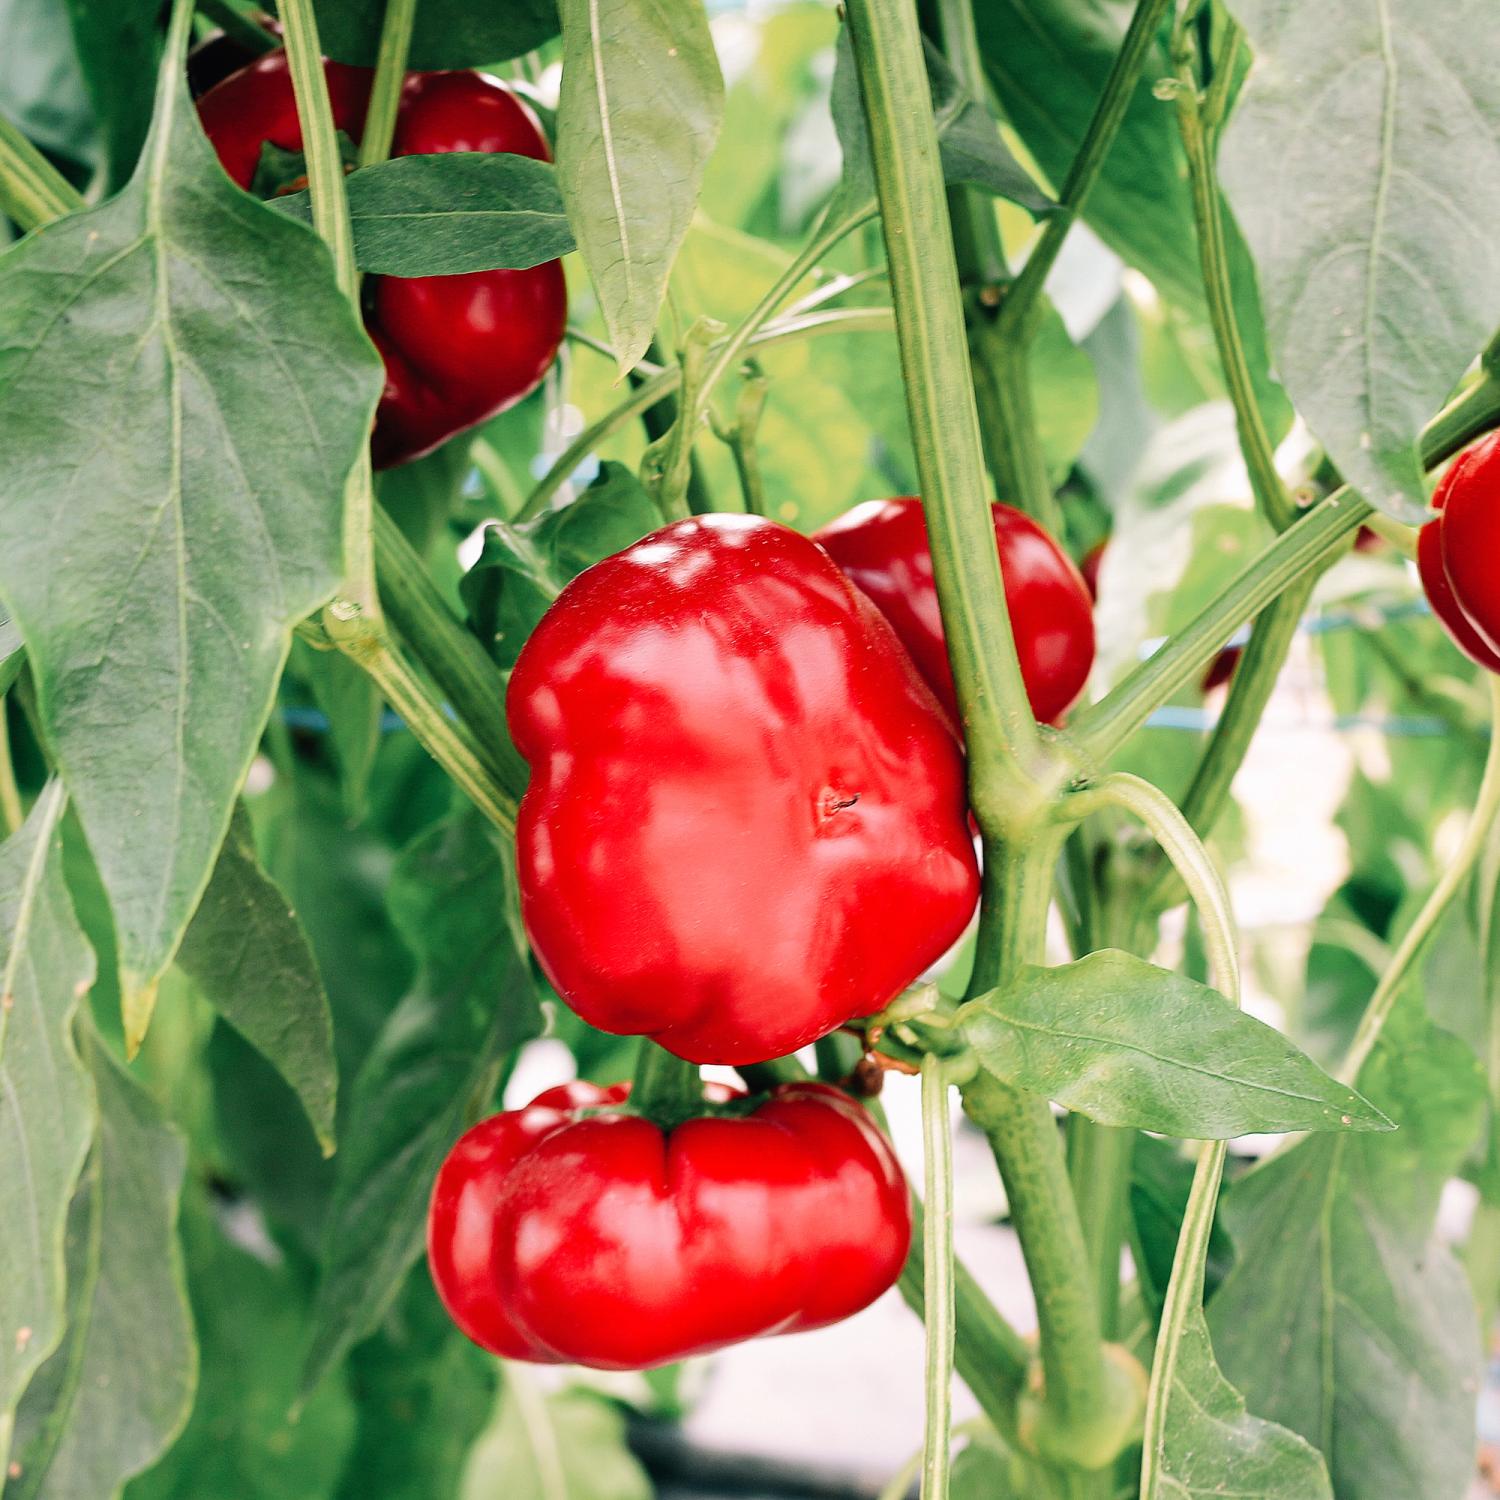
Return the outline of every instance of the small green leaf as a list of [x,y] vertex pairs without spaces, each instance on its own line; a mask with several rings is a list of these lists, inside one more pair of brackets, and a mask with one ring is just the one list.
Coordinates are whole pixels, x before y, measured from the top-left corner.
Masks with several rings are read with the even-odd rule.
[[180,1135],[161,1120],[145,1090],[112,1058],[87,1023],[79,1028],[82,1055],[92,1075],[99,1109],[99,1133],[69,1210],[67,1233],[67,1328],[63,1341],[34,1377],[18,1411],[7,1500],[108,1500],[166,1449],[188,1418],[197,1377],[197,1349],[186,1297],[176,1223],[186,1155]]
[[[513,154],[472,152],[401,156],[355,172],[346,183],[358,265],[368,272],[409,277],[457,274],[501,268],[525,269],[559,257],[576,248],[552,164]],[[271,199],[271,206],[306,223],[311,223],[310,195],[304,191]]]
[[172,958],[207,882],[272,701],[293,624],[331,595],[341,572],[342,483],[364,444],[382,380],[380,363],[334,279],[328,253],[312,233],[256,203],[229,183],[199,128],[182,76],[181,45],[191,7],[180,4],[158,84],[155,120],[134,178],[118,197],[28,236],[0,258],[0,410],[10,502],[0,508],[0,589],[26,641],[41,717],[114,909],[124,1000],[137,1044],[155,982]]
[[1252,1497],[1256,1500],[1334,1500],[1325,1461],[1317,1449],[1295,1432],[1248,1414],[1245,1402],[1216,1364],[1204,1316],[1197,1308],[1189,1316],[1179,1342],[1165,1422],[1158,1480],[1147,1500],[1220,1500],[1226,1496]]
[[0,1472],[6,1463],[12,1415],[32,1373],[62,1337],[64,1305],[64,1231],[73,1190],[87,1152],[93,1126],[94,1098],[72,1039],[73,1016],[94,975],[94,958],[78,925],[63,878],[60,821],[65,799],[60,782],[48,783],[23,827],[0,848],[0,1099],[0,1236],[0,1441]]
[[558,172],[570,222],[593,283],[622,374],[637,364],[648,348],[674,261],[697,204],[707,161],[717,138],[723,110],[723,81],[701,0],[658,0],[646,7],[629,0],[562,0],[563,62],[557,149]]
[[[509,60],[537,48],[557,35],[559,28],[556,0],[456,0],[421,0],[416,9],[408,62],[411,69],[430,70],[476,67]],[[320,37],[325,53],[339,61],[371,68],[376,64],[386,0],[314,0]]]
[[1039,1093],[1102,1124],[1137,1128],[1190,1139],[1224,1139],[1248,1133],[1320,1130],[1387,1130],[1391,1122],[1359,1095],[1327,1076],[1280,1033],[1238,1010],[1214,990],[1118,951],[1106,950],[1057,968],[1027,967],[1004,989],[969,1003],[962,1012],[964,1033],[983,1067],[1001,1080]]
[[517,1047],[541,1030],[514,890],[513,853],[502,850],[478,815],[466,808],[423,835],[404,853],[391,882],[390,903],[397,926],[422,965],[413,990],[393,1012],[354,1083],[327,1229],[311,1344],[303,1371],[303,1390],[310,1390],[381,1317],[422,1252],[428,1197],[442,1159],[461,1131],[487,1106],[505,1063]]
[[460,584],[472,628],[502,667],[512,666],[523,643],[564,585],[585,568],[633,544],[658,526],[661,516],[633,473],[619,463],[605,462],[593,482],[573,503],[521,525],[494,523],[486,528],[482,555]]
[[241,804],[235,814],[208,887],[179,950],[177,962],[216,1010],[279,1071],[297,1094],[326,1152],[332,1152],[337,1074],[328,1001],[307,937],[280,890],[260,866],[248,817]]
[[615,1406],[596,1396],[575,1389],[548,1396],[535,1382],[535,1376],[525,1365],[507,1364],[494,1420],[475,1443],[463,1476],[458,1500],[597,1500],[651,1500],[653,1486],[626,1443],[623,1417]]
[[1234,7],[1254,46],[1255,61],[1223,143],[1223,181],[1256,258],[1275,362],[1289,394],[1345,479],[1372,505],[1412,525],[1426,519],[1427,489],[1417,436],[1500,322],[1500,37],[1478,0],[1331,0],[1311,6],[1288,0],[1240,0]]
[[1463,1271],[1433,1230],[1439,1195],[1477,1137],[1486,1095],[1483,1070],[1464,1044],[1429,1025],[1410,994],[1398,1006],[1359,1077],[1360,1087],[1402,1127],[1390,1136],[1310,1136],[1248,1174],[1226,1197],[1224,1216],[1239,1258],[1209,1309],[1214,1340],[1224,1371],[1257,1413],[1301,1433],[1324,1452],[1339,1500],[1425,1500],[1465,1494],[1473,1475],[1474,1415],[1480,1352],[1474,1300]]

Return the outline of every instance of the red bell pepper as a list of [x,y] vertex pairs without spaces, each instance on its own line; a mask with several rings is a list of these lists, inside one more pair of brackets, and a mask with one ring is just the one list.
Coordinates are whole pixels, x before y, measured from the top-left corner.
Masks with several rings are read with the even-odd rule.
[[911,1230],[908,1188],[887,1142],[860,1106],[828,1085],[781,1085],[751,1112],[692,1119],[666,1133],[650,1120],[608,1108],[625,1100],[629,1086],[570,1085],[544,1092],[526,1109],[498,1114],[475,1126],[454,1145],[435,1182],[428,1223],[429,1264],[439,1294],[455,1322],[475,1343],[505,1358],[628,1370],[674,1361],[753,1337],[811,1329],[841,1320],[865,1307],[895,1282],[908,1252]]
[[[378,410],[372,442],[374,461],[383,467],[408,461],[516,403],[539,385],[565,334],[567,303],[562,265],[555,260],[532,268],[416,278],[369,276],[364,285],[365,326],[386,364],[386,386]],[[391,155],[395,156],[460,151],[506,152],[547,160],[548,147],[532,110],[499,81],[474,71],[413,73],[405,80]],[[198,102],[200,120],[227,173],[241,188],[250,189],[266,142],[287,151],[301,151],[302,139],[285,53],[276,50],[213,86]],[[357,141],[363,126],[372,75],[366,70],[326,61],[324,67],[336,127]]]
[[1492,434],[1462,453],[1446,471],[1431,500],[1437,517],[1421,528],[1418,537],[1417,563],[1420,579],[1431,607],[1457,646],[1477,664],[1500,673],[1500,543],[1500,434]]

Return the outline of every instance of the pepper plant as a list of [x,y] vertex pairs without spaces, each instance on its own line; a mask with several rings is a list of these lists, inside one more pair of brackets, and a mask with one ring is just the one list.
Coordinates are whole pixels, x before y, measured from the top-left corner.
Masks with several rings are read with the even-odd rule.
[[[747,15],[689,0],[281,0],[274,17],[232,0],[0,1],[0,455],[0,955],[0,1491],[19,1500],[192,1495],[639,1498],[651,1484],[626,1442],[625,1408],[680,1414],[679,1358],[852,1315],[894,1282],[926,1327],[925,1442],[891,1496],[1460,1500],[1473,1477],[1480,1353],[1500,1300],[1496,909],[1500,878],[1500,508],[1500,38],[1464,1],[795,0]],[[1279,683],[1313,666],[1354,746],[1338,818],[1350,871],[1311,923],[1239,932],[1232,892],[1250,834],[1232,791]],[[954,1252],[953,1098],[991,1147],[1035,1303],[1035,1336],[1005,1319]],[[883,1133],[882,1078],[919,1077],[926,1169],[910,1195]],[[502,1109],[521,1053],[543,1036],[569,1048],[580,1080]],[[955,1370],[983,1416],[952,1428]],[[1290,799],[1318,770],[1293,759],[1276,771]],[[1461,1231],[1438,1205],[1451,1182],[1468,1198]]]

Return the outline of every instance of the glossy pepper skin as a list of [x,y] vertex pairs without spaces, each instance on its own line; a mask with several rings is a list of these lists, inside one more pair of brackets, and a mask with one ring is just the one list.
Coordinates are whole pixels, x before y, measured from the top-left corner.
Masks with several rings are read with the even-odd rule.
[[476,1125],[453,1147],[436,1180],[428,1216],[429,1263],[437,1290],[454,1321],[473,1341],[502,1357],[615,1369],[642,1368],[702,1353],[752,1337],[811,1329],[841,1320],[864,1308],[896,1281],[910,1245],[909,1189],[885,1139],[858,1105],[828,1085],[782,1085],[749,1114],[692,1119],[666,1134],[650,1120],[616,1112],[578,1114],[620,1103],[628,1088],[574,1084],[542,1093],[527,1109],[497,1115]]
[[[533,268],[419,278],[367,277],[364,285],[365,326],[385,362],[386,385],[378,410],[371,448],[377,466],[386,467],[422,456],[455,434],[504,410],[534,390],[552,362],[563,337],[568,302],[561,264],[555,260]],[[473,71],[413,73],[405,81],[391,154],[395,156],[459,151],[502,152],[548,160],[547,144],[532,111],[499,81]],[[265,141],[290,152],[302,149],[301,133],[285,53],[276,50],[212,87],[197,103],[204,130],[231,179],[248,191],[254,179]],[[324,62],[335,125],[357,141],[363,126],[371,80],[369,70]]]
[[1434,493],[1432,505],[1437,514],[1418,534],[1418,572],[1429,603],[1455,643],[1472,660],[1491,671],[1500,672],[1500,542],[1500,435],[1492,434],[1462,453],[1450,466]]
[[978,874],[967,822],[962,754],[890,627],[811,540],[774,522],[742,515],[711,515],[674,523],[586,571],[565,588],[523,648],[510,681],[507,709],[514,742],[533,772],[518,815],[517,846],[522,915],[537,959],[562,996],[587,1021],[608,1032],[646,1035],[691,1062],[745,1063],[783,1055],[886,1003],[959,938],[977,902]]
[[[1057,723],[1082,693],[1093,665],[1095,642],[1091,594],[1078,568],[1040,526],[1014,508],[995,502],[992,511],[1007,600],[1021,671],[1033,712],[1041,722]],[[885,616],[956,723],[958,706],[943,632],[922,505],[918,498],[903,497],[860,504],[818,532],[815,539]]]

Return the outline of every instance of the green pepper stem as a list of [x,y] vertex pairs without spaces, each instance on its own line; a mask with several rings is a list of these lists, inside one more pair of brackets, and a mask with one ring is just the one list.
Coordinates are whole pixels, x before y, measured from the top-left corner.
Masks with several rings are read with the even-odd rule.
[[10,120],[0,115],[0,208],[24,231],[31,231],[55,219],[87,207],[87,202]]
[[948,1087],[942,1057],[928,1052],[921,1063],[925,1218],[923,1238],[925,1301],[925,1430],[921,1493],[923,1500],[947,1500],[951,1438],[951,1386],[955,1341],[955,1297],[953,1273],[953,1168],[948,1106]]
[[629,1102],[631,1111],[655,1122],[666,1131],[702,1112],[704,1103],[701,1074],[697,1065],[681,1059],[645,1037],[640,1040]]
[[384,162],[389,155],[395,132],[415,17],[416,0],[386,0],[374,74],[358,155],[359,167],[366,167]]

